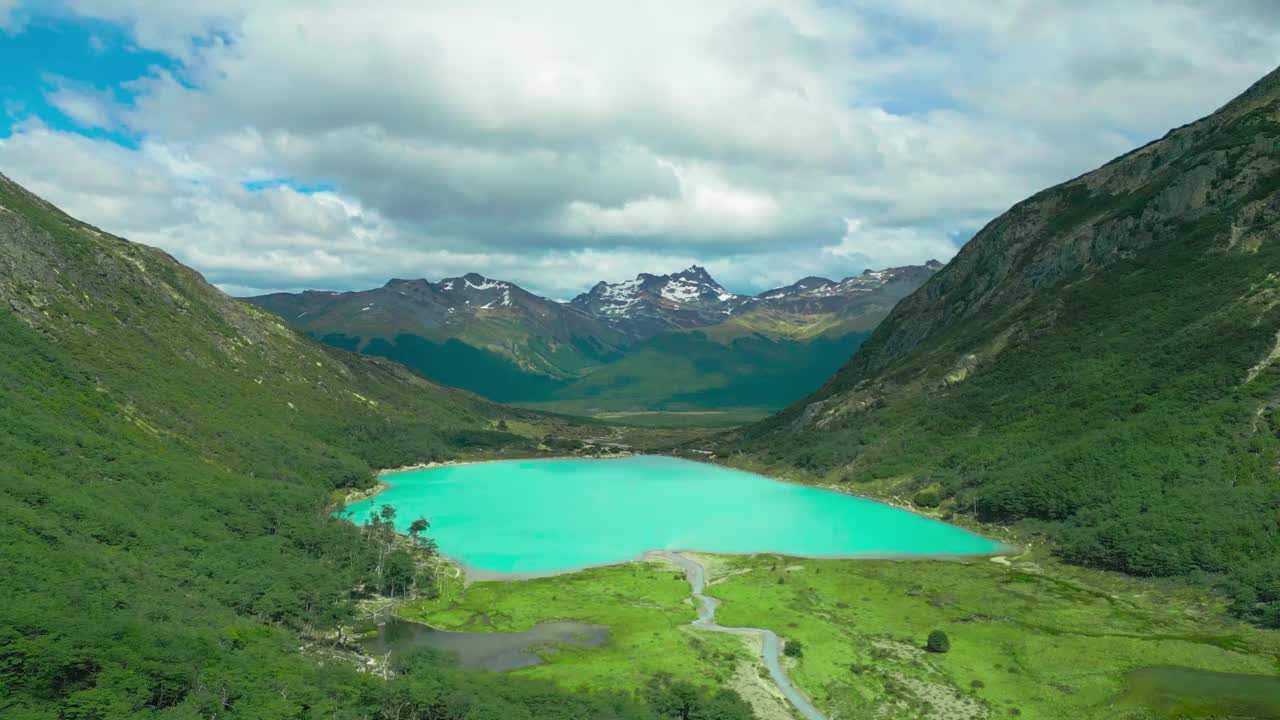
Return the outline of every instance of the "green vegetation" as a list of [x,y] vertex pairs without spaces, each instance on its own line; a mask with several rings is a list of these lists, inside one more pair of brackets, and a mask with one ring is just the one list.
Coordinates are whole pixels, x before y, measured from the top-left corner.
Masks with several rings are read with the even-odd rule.
[[580,571],[572,574],[513,582],[477,582],[448,603],[437,601],[410,603],[401,608],[399,615],[446,630],[493,631],[525,631],[540,623],[569,620],[610,626],[609,642],[603,647],[562,646],[546,656],[547,664],[514,671],[513,675],[552,679],[574,688],[606,687],[640,691],[652,676],[665,672],[679,679],[710,683],[717,687],[731,685],[740,665],[751,657],[739,638],[695,631],[687,625],[695,619],[688,583],[680,569],[667,563],[639,562]]
[[754,717],[751,707],[735,691],[724,689],[710,691],[686,681],[674,680],[668,675],[658,675],[641,692],[641,696],[655,709],[660,717],[681,720],[727,720],[746,719]]
[[757,333],[722,339],[716,337],[713,329],[665,333],[645,341],[622,357],[556,389],[552,396],[528,400],[554,400],[559,403],[578,402],[601,411],[656,410],[683,410],[748,408],[777,409],[813,390],[844,364],[865,338],[867,333],[854,332],[834,337],[822,336],[801,340],[777,338]]
[[464,393],[445,390],[392,363],[323,347],[286,329],[276,317],[226,297],[162,252],[126,242],[78,223],[0,176],[0,398],[0,563],[4,580],[0,616],[0,715],[7,720],[100,719],[128,717],[239,718],[658,718],[644,696],[597,692],[572,694],[536,680],[484,677],[440,667],[385,681],[358,673],[347,662],[318,662],[344,653],[334,629],[350,620],[354,603],[373,590],[402,595],[419,583],[413,552],[331,516],[330,498],[348,488],[371,486],[374,468],[459,457],[482,447],[487,457],[535,452],[528,436],[490,429],[499,418],[540,435],[581,433],[564,421],[493,406]]
[[[664,333],[643,343],[626,354],[601,360],[576,379],[549,375],[523,367],[508,356],[452,338],[438,342],[403,333],[392,340],[375,338],[364,344],[359,337],[328,333],[319,338],[332,346],[396,360],[441,384],[473,391],[499,402],[580,415],[665,411],[726,411],[733,421],[719,421],[710,426],[725,426],[758,419],[813,390],[844,364],[868,333],[862,332],[800,339],[778,338],[756,333],[719,338],[702,331]],[[635,415],[642,424],[652,419]]]
[[934,653],[947,653],[950,649],[950,642],[949,638],[945,632],[940,630],[934,630],[929,633],[926,645],[927,650]]
[[576,416],[587,416],[603,422],[627,427],[650,428],[723,428],[734,427],[759,420],[767,416],[767,410],[751,408],[738,408],[719,410],[691,410],[598,412],[593,403],[580,401],[531,403],[521,405],[530,409]]
[[[771,628],[782,636],[789,677],[831,716],[915,718],[920,716],[1133,719],[1167,716],[1147,699],[1164,697],[1143,669],[1158,663],[1230,674],[1213,695],[1226,705],[1236,697],[1253,698],[1259,678],[1280,669],[1280,636],[1223,618],[1223,605],[1209,594],[1064,565],[1037,551],[998,560],[819,561],[773,556],[697,556],[709,570],[710,593],[723,601],[716,614],[721,625]],[[522,631],[544,622],[575,621],[610,625],[610,639],[606,647],[549,647],[544,665],[516,671],[513,676],[556,680],[571,687],[643,688],[652,674],[666,671],[675,679],[732,687],[751,700],[761,717],[787,716],[768,695],[754,646],[732,636],[694,630],[686,580],[672,565],[642,562],[526,581],[475,583],[448,601],[418,601],[402,607],[402,615],[446,630]]]
[[319,336],[321,340],[332,345],[394,360],[441,384],[483,394],[487,398],[500,402],[509,402],[548,396],[564,384],[564,380],[524,368],[508,356],[452,338],[437,342],[414,335],[402,334],[390,340],[375,338],[362,345],[361,338],[332,333]]
[[820,481],[852,481],[860,492],[920,498],[919,505],[934,505],[927,489],[936,489],[943,514],[963,512],[1049,538],[1067,561],[1144,576],[1175,577],[1220,588],[1233,598],[1233,611],[1264,625],[1280,628],[1280,369],[1274,364],[1280,320],[1280,244],[1273,241],[1280,167],[1280,125],[1271,120],[1280,104],[1280,77],[1274,74],[1229,108],[1069,184],[1040,193],[991,223],[917,293],[900,303],[846,368],[816,395],[725,444],[759,468]]
[[[803,643],[803,656],[787,673],[831,717],[1005,717],[1107,719],[1152,717],[1141,704],[1114,704],[1128,687],[1127,672],[1155,664],[1250,674],[1274,674],[1280,667],[1280,636],[1221,618],[1222,606],[1206,595],[1063,565],[1036,551],[1002,564],[986,560],[817,561],[769,556],[720,558],[710,591],[723,601],[716,616],[723,625],[770,627],[790,641]],[[927,652],[922,641],[927,633],[944,627],[951,648],[944,654]]]

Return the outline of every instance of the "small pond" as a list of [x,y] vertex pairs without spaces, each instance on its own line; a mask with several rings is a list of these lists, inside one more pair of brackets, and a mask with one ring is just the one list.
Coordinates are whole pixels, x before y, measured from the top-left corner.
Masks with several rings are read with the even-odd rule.
[[410,650],[425,647],[444,652],[455,657],[461,667],[500,672],[538,665],[544,661],[540,653],[554,652],[556,644],[565,644],[598,647],[608,642],[608,627],[572,622],[558,622],[538,625],[525,632],[450,632],[436,630],[428,626],[394,617],[390,617],[379,623],[377,635],[361,643],[366,652],[380,656],[390,652],[393,663]]
[[1265,720],[1280,718],[1280,675],[1263,675],[1217,672],[1174,666],[1152,666],[1132,671],[1125,676],[1127,691],[1121,699],[1149,706],[1159,717],[1178,718],[1238,717]]

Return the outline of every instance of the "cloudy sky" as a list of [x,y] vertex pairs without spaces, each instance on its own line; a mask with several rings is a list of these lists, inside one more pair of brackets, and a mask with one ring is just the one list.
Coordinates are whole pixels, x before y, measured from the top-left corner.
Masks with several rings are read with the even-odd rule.
[[391,277],[443,277],[476,270],[563,299],[596,282],[704,264],[731,290],[756,291],[815,273],[839,278],[868,268],[949,258],[983,224],[1018,200],[1208,113],[1280,63],[1280,3],[1265,0],[1210,3],[1193,0],[725,0],[618,2],[611,0],[360,0],[0,0],[0,171],[87,221],[134,240],[165,248],[232,294],[301,288],[354,289],[380,285]]

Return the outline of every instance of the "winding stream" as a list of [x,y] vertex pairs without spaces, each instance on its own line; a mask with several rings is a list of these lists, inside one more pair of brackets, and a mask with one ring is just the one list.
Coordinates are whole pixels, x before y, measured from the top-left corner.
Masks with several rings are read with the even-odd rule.
[[699,628],[719,632],[758,635],[762,640],[762,659],[775,684],[787,700],[808,720],[828,720],[790,681],[781,667],[779,658],[780,640],[774,632],[767,629],[747,627],[726,627],[714,622],[715,611],[721,600],[704,594],[706,583],[706,574],[704,565],[675,551],[652,551],[649,556],[662,558],[675,563],[683,568],[692,588],[692,595],[698,603],[697,618],[691,625]]

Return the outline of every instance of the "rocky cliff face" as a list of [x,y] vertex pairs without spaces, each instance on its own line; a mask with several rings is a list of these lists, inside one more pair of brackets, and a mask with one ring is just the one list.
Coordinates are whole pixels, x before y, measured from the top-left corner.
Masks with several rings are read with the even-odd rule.
[[[1274,190],[1280,161],[1275,152],[1275,134],[1280,125],[1276,105],[1280,82],[1275,72],[1216,113],[1179,129],[1090,173],[1033,196],[992,221],[970,241],[952,261],[918,291],[902,301],[878,331],[824,391],[824,397],[882,373],[898,375],[904,370],[982,362],[1011,344],[1052,328],[1054,312],[1027,313],[1030,302],[1067,284],[1084,280],[1120,261],[1137,257],[1153,244],[1181,242],[1181,228],[1210,217],[1220,221],[1220,251],[1248,251],[1276,233],[1277,211]],[[913,352],[927,353],[929,358],[894,366]]]
[[1273,366],[1280,349],[1280,70],[1213,114],[1089,173],[1039,193],[992,221],[944,268],[898,305],[845,367],[817,392],[727,444],[763,461],[850,482],[870,482],[899,496],[925,490],[942,497],[944,509],[1004,523],[1032,520],[1068,560],[1144,575],[1218,574],[1228,577],[1238,613],[1280,627],[1280,475],[1280,370]]

